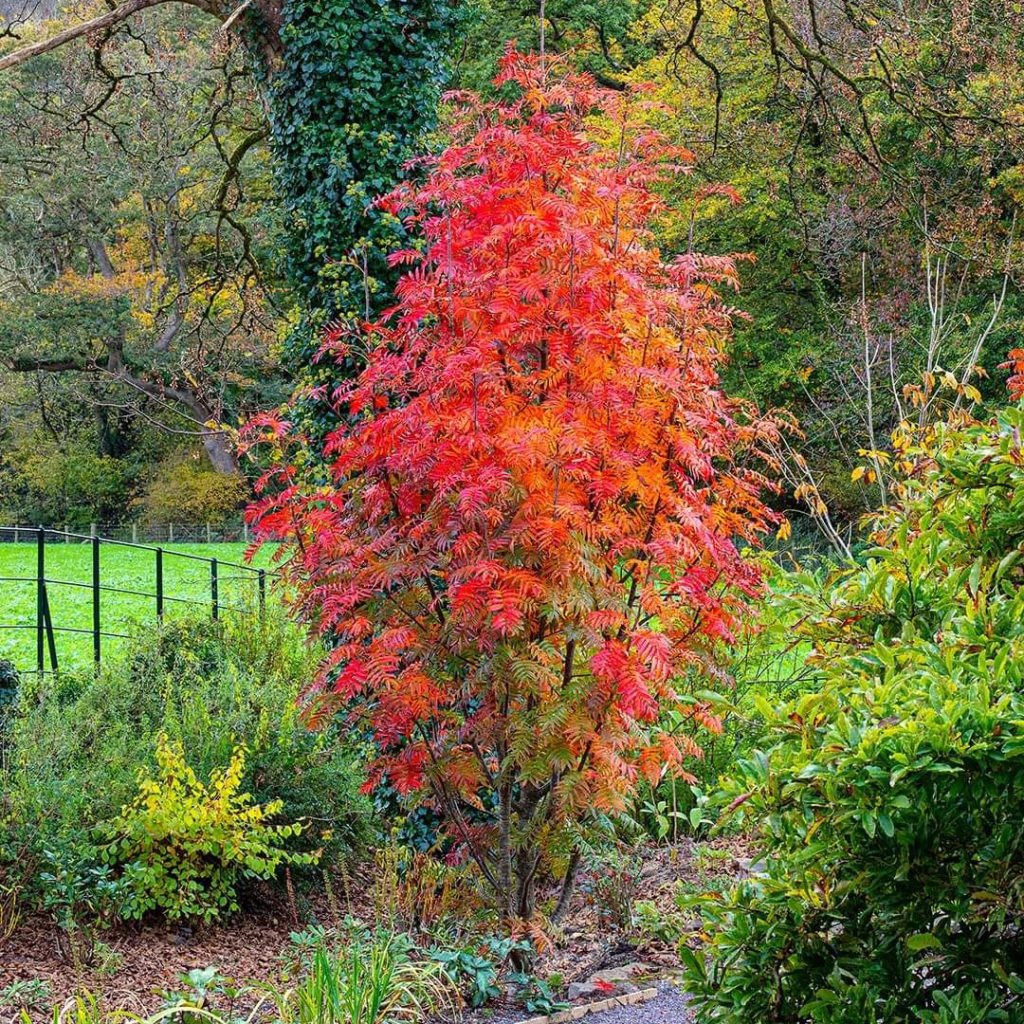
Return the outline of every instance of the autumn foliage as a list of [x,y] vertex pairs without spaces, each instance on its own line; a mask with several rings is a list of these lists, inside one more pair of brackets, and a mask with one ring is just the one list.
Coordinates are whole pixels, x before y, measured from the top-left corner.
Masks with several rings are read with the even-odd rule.
[[1010,350],[1007,363],[1001,364],[1001,368],[1010,369],[1010,375],[1007,382],[1007,386],[1011,397],[1015,402],[1024,398],[1024,349],[1016,348]]
[[[251,514],[265,537],[290,540],[285,570],[295,588],[298,611],[332,647],[310,702],[313,720],[338,711],[365,716],[380,749],[370,777],[435,802],[457,847],[474,858],[512,916],[530,916],[537,878],[572,876],[574,828],[595,810],[619,808],[642,776],[655,780],[700,756],[699,731],[721,728],[706,704],[692,696],[760,580],[738,549],[769,527],[772,517],[760,500],[764,479],[749,467],[769,427],[722,393],[718,376],[731,315],[717,289],[737,285],[734,259],[689,253],[665,262],[650,231],[663,206],[655,188],[662,175],[686,173],[688,156],[643,127],[644,93],[614,93],[510,51],[497,81],[519,97],[498,105],[460,94],[453,143],[425,166],[422,182],[401,187],[384,201],[425,241],[421,250],[396,252],[391,260],[407,266],[393,309],[355,335],[331,331],[326,348],[336,358],[360,349],[366,369],[334,395],[341,425],[327,440],[331,484],[313,488],[288,456],[289,424],[265,416],[252,434],[285,452]],[[682,710],[693,734],[658,730],[661,711]]]

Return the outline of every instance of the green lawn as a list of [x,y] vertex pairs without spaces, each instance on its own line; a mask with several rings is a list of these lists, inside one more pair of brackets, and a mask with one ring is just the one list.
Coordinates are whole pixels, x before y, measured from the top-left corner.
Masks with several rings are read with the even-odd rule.
[[[100,545],[100,585],[141,592],[133,595],[101,591],[101,629],[106,632],[132,634],[156,622],[156,606],[155,591],[155,552],[110,544]],[[9,659],[23,672],[36,667],[36,571],[37,549],[35,544],[0,543],[0,627],[26,626],[30,629],[0,628],[0,659]],[[165,545],[163,558],[164,606],[165,617],[211,613],[210,568],[208,562],[174,556],[175,551],[232,563],[243,563],[244,543]],[[91,585],[92,557],[89,543],[47,543],[45,550],[45,575],[50,580]],[[90,587],[50,584],[47,589],[54,627],[92,630],[92,595]],[[237,609],[257,607],[256,574],[227,565],[218,565],[218,598],[223,616]],[[55,638],[59,667],[84,667],[93,661],[92,635],[87,633],[57,632]],[[102,637],[103,654],[122,650],[125,639]],[[267,548],[259,553],[254,564],[268,566],[271,552]],[[10,577],[29,578],[21,582],[10,581]]]

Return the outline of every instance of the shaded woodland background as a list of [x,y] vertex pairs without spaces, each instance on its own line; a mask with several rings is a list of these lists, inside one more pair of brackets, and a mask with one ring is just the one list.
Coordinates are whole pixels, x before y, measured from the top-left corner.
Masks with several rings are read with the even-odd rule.
[[[379,310],[392,279],[382,256],[402,241],[398,222],[369,207],[417,147],[442,145],[445,135],[444,88],[484,89],[506,41],[545,46],[614,88],[646,80],[662,105],[658,127],[694,152],[695,170],[670,185],[671,214],[661,226],[663,251],[749,252],[728,385],[766,407],[786,407],[798,417],[804,436],[780,454],[786,467],[784,502],[841,549],[859,515],[883,501],[891,432],[905,417],[921,423],[952,405],[974,406],[1004,393],[1002,363],[1020,331],[1022,250],[1016,220],[1024,183],[1019,160],[1024,119],[1020,3],[947,1],[922,4],[761,0],[656,2],[448,3],[288,0],[283,4],[41,4],[8,0],[3,7],[5,55],[99,17],[109,23],[0,74],[0,519],[56,525],[132,519],[214,521],[233,515],[249,495],[249,468],[239,465],[232,446],[241,421],[337,374],[311,360],[325,324]],[[325,408],[312,399],[303,407],[311,425],[330,428]],[[736,187],[745,201],[736,206],[707,185]]]

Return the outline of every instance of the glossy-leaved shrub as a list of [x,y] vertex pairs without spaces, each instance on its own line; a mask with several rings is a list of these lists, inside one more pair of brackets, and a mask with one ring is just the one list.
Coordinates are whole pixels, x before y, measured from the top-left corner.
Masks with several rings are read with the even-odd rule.
[[811,643],[816,689],[778,710],[764,708],[771,729],[768,745],[740,765],[725,794],[728,810],[757,829],[760,871],[725,892],[696,898],[707,945],[681,948],[699,1020],[738,1024],[809,1022],[816,1024],[991,1024],[1024,1020],[1024,553],[1024,408],[1010,408],[991,424],[942,429],[931,444],[913,453],[913,470],[896,507],[880,516],[863,564],[837,572],[823,587],[807,585],[799,629]]
[[102,828],[109,839],[100,852],[105,862],[119,866],[128,885],[121,914],[130,919],[139,919],[151,911],[161,912],[170,920],[191,919],[210,921],[239,909],[237,886],[244,879],[271,879],[283,865],[314,863],[319,852],[292,852],[285,848],[287,841],[303,832],[302,823],[276,823],[283,806],[280,800],[258,805],[250,794],[241,790],[246,761],[244,748],[236,747],[228,766],[214,770],[207,784],[189,768],[182,746],[164,736],[158,738],[156,773],[141,772],[138,795],[116,819]]

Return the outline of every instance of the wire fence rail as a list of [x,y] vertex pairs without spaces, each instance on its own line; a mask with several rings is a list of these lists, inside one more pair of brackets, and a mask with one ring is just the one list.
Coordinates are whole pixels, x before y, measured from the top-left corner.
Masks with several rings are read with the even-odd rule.
[[[104,639],[132,639],[125,624],[119,629],[104,627],[104,595],[119,595],[134,598],[137,611],[149,610],[150,621],[161,622],[171,606],[204,607],[214,622],[226,613],[257,614],[261,619],[265,616],[268,582],[278,575],[272,570],[242,563],[108,537],[44,528],[0,527],[0,540],[34,544],[34,573],[23,569],[9,575],[0,575],[0,631],[35,631],[35,669],[40,673],[58,671],[57,634],[69,634],[92,637],[92,660],[98,669],[105,648]],[[47,553],[56,554],[53,544],[88,544],[92,550],[86,579],[66,579],[49,574]],[[142,584],[118,587],[106,581],[102,554],[103,548],[142,552],[150,567],[134,566],[136,575],[142,574]],[[71,625],[55,616],[51,596],[63,588],[86,596],[89,606],[88,625]],[[30,586],[34,589],[34,622],[6,622],[6,609],[19,603],[3,599],[3,592]],[[181,562],[199,570],[206,583],[177,590],[168,583],[168,568]],[[137,624],[137,614],[129,617]]]
[[[93,522],[75,532],[68,526],[51,531],[70,543],[82,542],[97,537],[107,540],[129,541],[134,544],[149,544],[250,543],[252,538],[248,524],[240,520],[218,523],[191,523]],[[16,524],[0,529],[0,542],[25,543],[34,542],[38,526],[34,524]]]

